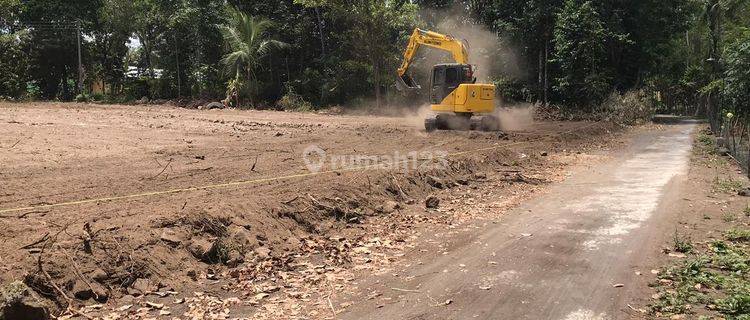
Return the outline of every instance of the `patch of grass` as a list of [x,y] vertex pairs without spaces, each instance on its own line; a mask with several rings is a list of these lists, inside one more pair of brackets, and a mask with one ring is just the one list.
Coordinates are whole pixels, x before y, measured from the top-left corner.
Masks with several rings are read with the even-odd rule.
[[715,146],[715,141],[712,135],[709,135],[703,132],[698,135],[697,139],[701,146],[707,147],[711,147],[711,148]]
[[736,241],[745,242],[750,241],[750,230],[746,229],[730,229],[725,233],[725,237],[729,240],[732,241]]
[[723,222],[732,222],[737,220],[737,216],[733,213],[729,212],[727,212],[722,215]]
[[[701,314],[710,314],[705,317],[711,319],[718,318],[743,320],[750,320],[750,265],[750,249],[747,242],[750,237],[750,230],[733,230],[726,231],[724,240],[716,240],[705,246],[691,246],[691,251],[697,255],[686,259],[675,265],[664,269],[659,274],[659,282],[653,285],[660,291],[649,307],[651,314],[657,317],[666,317],[679,314],[692,314],[699,308]],[[675,248],[689,242],[681,238],[675,233]]]
[[721,193],[734,193],[741,189],[743,185],[742,181],[729,178],[723,179],[719,177],[716,177],[713,182],[712,188],[714,192]]
[[675,251],[683,253],[689,253],[693,250],[693,246],[689,237],[685,237],[680,235],[675,231],[673,239],[673,247]]

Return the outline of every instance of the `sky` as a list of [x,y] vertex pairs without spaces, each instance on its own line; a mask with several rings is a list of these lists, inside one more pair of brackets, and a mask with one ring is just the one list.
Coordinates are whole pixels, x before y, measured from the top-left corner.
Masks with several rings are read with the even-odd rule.
[[138,37],[134,36],[131,36],[128,41],[127,46],[131,49],[136,49],[141,47],[141,43]]

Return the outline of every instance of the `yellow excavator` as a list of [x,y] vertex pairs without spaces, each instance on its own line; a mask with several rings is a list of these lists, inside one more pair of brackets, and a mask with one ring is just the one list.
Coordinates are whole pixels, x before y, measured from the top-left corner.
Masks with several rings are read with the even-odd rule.
[[425,129],[429,132],[436,130],[481,130],[488,131],[499,130],[499,119],[493,115],[495,104],[495,86],[491,84],[478,84],[474,75],[475,67],[469,63],[468,44],[451,36],[416,28],[412,34],[405,52],[402,64],[398,71],[396,86],[399,91],[416,91],[422,89],[408,71],[419,48],[425,46],[449,52],[456,63],[434,65],[430,80],[430,95],[431,109],[435,114],[425,120]]

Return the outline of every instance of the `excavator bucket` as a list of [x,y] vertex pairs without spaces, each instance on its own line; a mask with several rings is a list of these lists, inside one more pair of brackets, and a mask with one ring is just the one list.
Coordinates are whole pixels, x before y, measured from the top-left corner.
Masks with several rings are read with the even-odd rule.
[[417,91],[421,89],[421,86],[418,85],[410,75],[406,74],[402,75],[404,76],[397,77],[396,83],[395,84],[398,91],[407,92],[412,92]]

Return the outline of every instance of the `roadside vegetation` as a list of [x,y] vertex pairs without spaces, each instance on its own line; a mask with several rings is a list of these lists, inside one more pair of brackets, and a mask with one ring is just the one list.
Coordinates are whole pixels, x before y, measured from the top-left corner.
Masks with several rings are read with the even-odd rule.
[[[646,311],[653,317],[673,319],[750,319],[750,205],[745,205],[744,208],[735,206],[727,210],[720,210],[712,214],[718,218],[714,220],[708,212],[702,213],[702,221],[695,222],[710,232],[705,236],[705,231],[694,233],[692,238],[688,230],[698,227],[692,226],[684,231],[675,230],[671,245],[668,251],[674,260],[666,266],[652,272],[657,273],[657,279],[651,284],[656,290]],[[697,133],[693,162],[711,170],[717,170],[708,184],[712,187],[708,192],[710,203],[718,204],[730,201],[742,201],[742,199],[726,200],[738,193],[746,183],[726,173],[736,170],[735,165],[717,152],[716,138],[707,130]]]
[[721,239],[699,244],[690,243],[683,239],[676,241],[675,251],[690,253],[689,257],[676,265],[664,268],[658,273],[658,282],[653,285],[658,288],[658,292],[651,297],[655,300],[650,306],[650,312],[655,316],[667,316],[691,314],[700,319],[714,319],[718,317],[729,319],[750,319],[750,255],[750,227],[745,224],[739,228],[727,230]]

